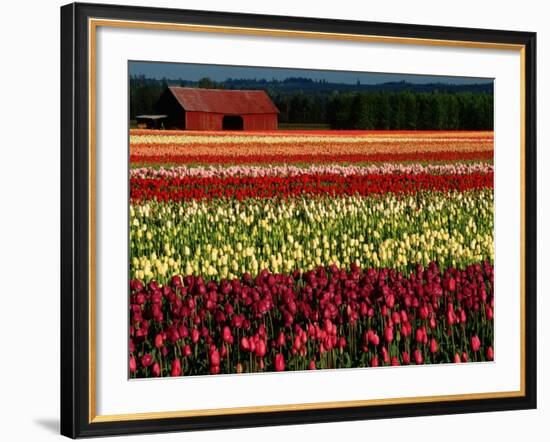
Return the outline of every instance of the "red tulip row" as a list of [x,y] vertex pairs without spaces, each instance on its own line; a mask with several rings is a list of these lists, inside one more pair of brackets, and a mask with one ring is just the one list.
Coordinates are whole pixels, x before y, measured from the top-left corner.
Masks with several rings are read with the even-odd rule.
[[441,271],[435,262],[424,268],[419,265],[408,277],[390,269],[361,269],[353,264],[349,270],[334,267],[322,267],[303,273],[296,271],[290,275],[261,272],[254,278],[246,273],[239,279],[206,282],[201,276],[174,276],[169,284],[162,286],[153,281],[146,285],[137,279],[130,282],[130,314],[129,371],[131,377],[171,376],[375,366],[478,361],[493,360],[493,266],[487,262],[462,269],[451,268]]
[[494,151],[479,151],[465,152],[455,151],[435,152],[385,153],[363,154],[325,154],[313,155],[309,154],[275,155],[269,154],[240,156],[236,159],[234,155],[211,155],[191,154],[157,155],[153,153],[145,155],[135,154],[130,154],[130,162],[134,165],[157,164],[273,164],[304,163],[308,164],[315,163],[348,163],[352,164],[363,163],[398,162],[425,162],[474,161],[493,160]]
[[454,190],[461,191],[493,187],[493,173],[476,173],[466,174],[442,174],[438,175],[426,173],[416,174],[389,174],[355,175],[343,176],[339,174],[307,174],[286,177],[274,176],[253,177],[249,176],[215,177],[195,177],[191,176],[150,178],[132,177],[130,183],[132,201],[155,199],[159,201],[168,201],[195,200],[217,198],[234,198],[239,199],[250,198],[293,197],[305,194],[312,195],[359,195],[364,196],[373,194],[400,193],[413,193],[424,190],[445,191]]

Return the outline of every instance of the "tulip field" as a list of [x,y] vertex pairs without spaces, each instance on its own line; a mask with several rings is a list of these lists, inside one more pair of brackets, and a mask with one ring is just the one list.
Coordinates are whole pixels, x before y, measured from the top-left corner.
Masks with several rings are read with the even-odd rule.
[[494,358],[493,322],[494,298],[493,132],[454,131],[320,131],[204,132],[131,129],[130,134],[130,304],[129,374],[131,378],[157,377],[490,361]]

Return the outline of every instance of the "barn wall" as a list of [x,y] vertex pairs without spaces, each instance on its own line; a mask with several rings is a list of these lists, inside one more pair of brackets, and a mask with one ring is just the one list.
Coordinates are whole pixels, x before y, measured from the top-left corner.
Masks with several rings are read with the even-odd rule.
[[223,115],[203,112],[186,112],[186,128],[189,130],[222,130],[222,125]]
[[277,114],[252,114],[250,115],[243,115],[244,129],[248,131],[261,130],[276,130],[278,126],[277,125]]
[[[218,131],[223,129],[223,120],[224,114],[219,114],[203,112],[188,111],[186,113],[185,128],[188,130],[207,130]],[[266,130],[277,130],[277,114],[251,114],[249,115],[242,115],[243,121],[243,128],[245,131]]]
[[155,107],[155,113],[167,115],[167,118],[163,121],[165,129],[185,129],[185,112],[179,103],[170,91],[167,89],[161,96]]

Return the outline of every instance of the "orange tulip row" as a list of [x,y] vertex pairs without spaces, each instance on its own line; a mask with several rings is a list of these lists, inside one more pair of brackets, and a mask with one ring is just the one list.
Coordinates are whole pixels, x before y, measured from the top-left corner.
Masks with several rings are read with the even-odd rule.
[[482,153],[491,156],[493,149],[493,139],[480,138],[476,141],[469,139],[446,139],[436,137],[428,142],[424,137],[409,136],[392,140],[385,138],[379,141],[369,139],[364,142],[358,141],[355,137],[351,143],[347,137],[342,136],[340,140],[330,137],[325,140],[316,136],[314,142],[307,139],[280,137],[271,137],[267,140],[258,141],[258,139],[250,140],[246,137],[239,137],[228,142],[221,142],[219,137],[191,137],[178,136],[174,142],[169,142],[160,135],[147,138],[147,142],[141,142],[140,137],[133,138],[139,142],[132,141],[130,145],[130,155],[138,163],[140,159],[170,157],[214,157],[224,156],[237,157],[237,162],[246,157],[281,157],[307,154],[312,157],[322,156],[349,155],[359,155],[364,156],[386,154],[398,155],[409,154],[435,154],[452,152],[465,154]]

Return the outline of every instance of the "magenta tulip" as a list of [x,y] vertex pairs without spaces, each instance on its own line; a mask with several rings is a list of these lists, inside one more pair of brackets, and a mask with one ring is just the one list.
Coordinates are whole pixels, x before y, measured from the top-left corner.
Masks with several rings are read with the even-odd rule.
[[182,372],[181,365],[181,363],[179,359],[176,359],[172,361],[171,366],[171,376],[173,377],[180,376]]
[[160,333],[155,336],[155,346],[156,348],[160,348],[163,346],[163,342],[164,342],[162,334],[161,335]]
[[223,329],[223,340],[225,343],[232,344],[234,340],[230,329],[227,325]]
[[155,363],[152,368],[152,372],[155,377],[161,376],[160,375],[161,371],[160,369],[160,365],[157,363]]
[[143,367],[149,367],[153,362],[153,358],[151,354],[144,354],[141,359],[141,363]]
[[284,371],[285,369],[285,363],[284,356],[280,353],[278,353],[275,357],[274,364],[276,372],[277,371]]
[[387,343],[391,343],[393,341],[394,337],[393,328],[388,326],[387,326],[384,331],[384,336]]
[[240,344],[241,348],[243,351],[247,351],[250,350],[250,345],[249,341],[247,337],[242,337],[241,340]]
[[217,348],[213,348],[210,352],[210,365],[213,366],[219,366],[221,361],[220,354]]
[[378,367],[379,365],[379,361],[377,356],[375,355],[371,358],[370,365],[373,367]]
[[473,335],[470,340],[471,348],[473,352],[476,352],[480,350],[481,344],[479,337],[477,335]]

